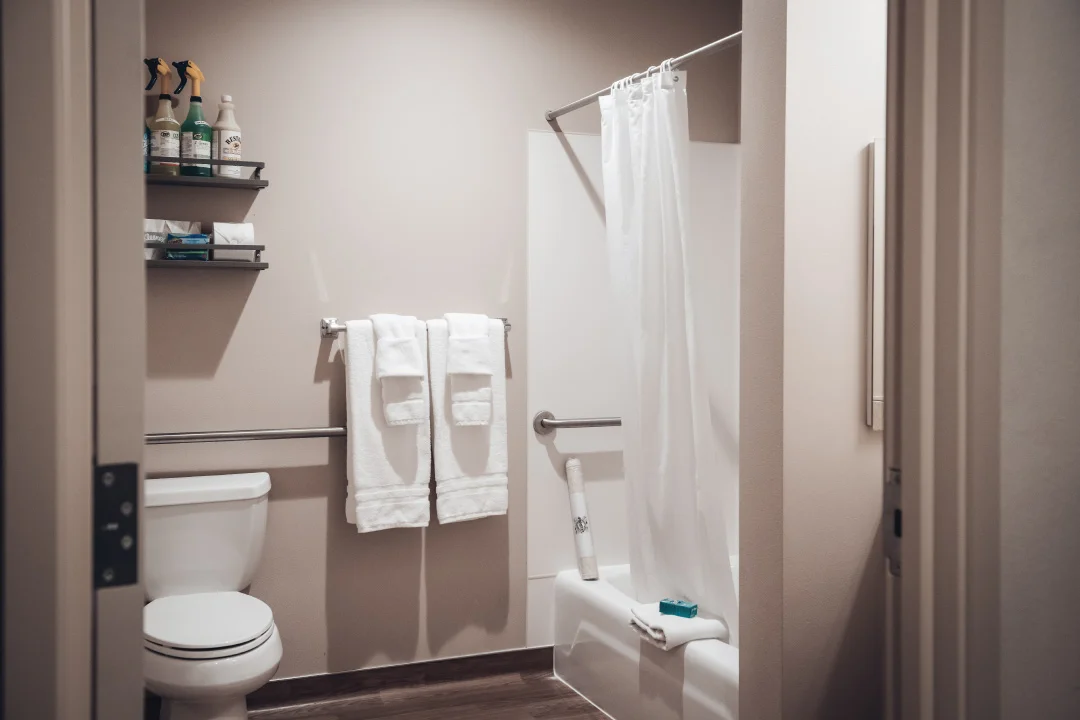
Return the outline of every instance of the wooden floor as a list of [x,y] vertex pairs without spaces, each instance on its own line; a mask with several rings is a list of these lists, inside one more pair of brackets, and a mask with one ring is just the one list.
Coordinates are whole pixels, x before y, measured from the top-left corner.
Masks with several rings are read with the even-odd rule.
[[486,677],[446,681],[410,687],[399,687],[369,690],[333,698],[275,708],[257,708],[250,711],[250,720],[410,720],[602,720],[606,717],[547,671],[504,672]]

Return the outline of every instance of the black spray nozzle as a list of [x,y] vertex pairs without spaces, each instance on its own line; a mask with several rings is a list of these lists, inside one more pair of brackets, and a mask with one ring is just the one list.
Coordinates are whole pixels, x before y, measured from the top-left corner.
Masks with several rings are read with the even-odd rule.
[[180,82],[174,93],[179,94],[185,88],[188,78],[187,72],[191,61],[187,60],[174,62],[171,63],[177,70]]
[[[163,63],[163,59],[155,57],[143,59],[149,73],[149,81],[145,88],[147,92],[157,83],[159,66]],[[167,87],[162,89],[167,91]]]

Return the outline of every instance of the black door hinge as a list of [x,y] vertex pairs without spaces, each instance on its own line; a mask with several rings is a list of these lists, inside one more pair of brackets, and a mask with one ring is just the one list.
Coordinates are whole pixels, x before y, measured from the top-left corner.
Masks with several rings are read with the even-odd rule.
[[886,473],[884,489],[883,520],[884,549],[889,570],[892,575],[899,577],[901,572],[902,509],[901,504],[901,471],[897,468],[889,468]]
[[133,462],[108,465],[96,466],[94,476],[94,588],[102,588],[132,585],[138,582],[138,476],[138,465]]

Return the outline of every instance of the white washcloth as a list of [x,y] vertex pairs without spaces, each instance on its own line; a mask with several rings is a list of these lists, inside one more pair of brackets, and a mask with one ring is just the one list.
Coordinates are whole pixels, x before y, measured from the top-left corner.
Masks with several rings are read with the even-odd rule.
[[451,400],[451,410],[454,424],[459,426],[488,425],[491,420],[491,377],[493,373],[493,362],[489,334],[490,319],[485,315],[457,313],[448,313],[443,316],[447,323],[449,335],[447,354],[447,372],[450,376]]
[[429,407],[426,384],[427,368],[426,354],[421,349],[421,336],[426,339],[423,325],[415,317],[385,314],[371,315],[376,340],[375,357],[375,374],[381,385],[384,416],[388,425],[429,424]]
[[630,624],[642,639],[663,650],[668,651],[692,641],[706,639],[728,640],[728,628],[721,620],[699,617],[689,618],[673,615],[662,614],[659,609],[659,602],[632,606]]
[[451,393],[447,372],[449,338],[447,322],[443,320],[428,320],[434,436],[435,473],[437,492],[437,513],[440,524],[506,514],[508,495],[507,485],[508,475],[506,402],[505,341],[502,320],[489,320],[489,339],[493,373],[491,377],[491,420],[487,426],[461,426],[454,423],[451,408]]
[[[427,527],[430,517],[429,487],[431,460],[431,436],[429,423],[395,426],[387,424],[381,407],[382,403],[375,381],[375,339],[372,322],[365,320],[346,322],[345,345],[347,411],[347,460],[348,494],[345,519],[356,526],[359,533],[398,527]],[[422,350],[426,351],[426,334],[422,323],[416,322],[415,335],[421,343]],[[428,401],[426,381],[423,386],[425,407]]]

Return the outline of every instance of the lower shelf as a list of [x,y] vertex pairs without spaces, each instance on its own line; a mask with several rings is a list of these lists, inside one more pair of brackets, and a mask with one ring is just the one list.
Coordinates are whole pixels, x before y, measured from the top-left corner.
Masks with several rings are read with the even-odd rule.
[[153,269],[217,270],[226,269],[238,270],[259,271],[267,269],[269,265],[265,262],[214,260],[146,260],[146,267]]

